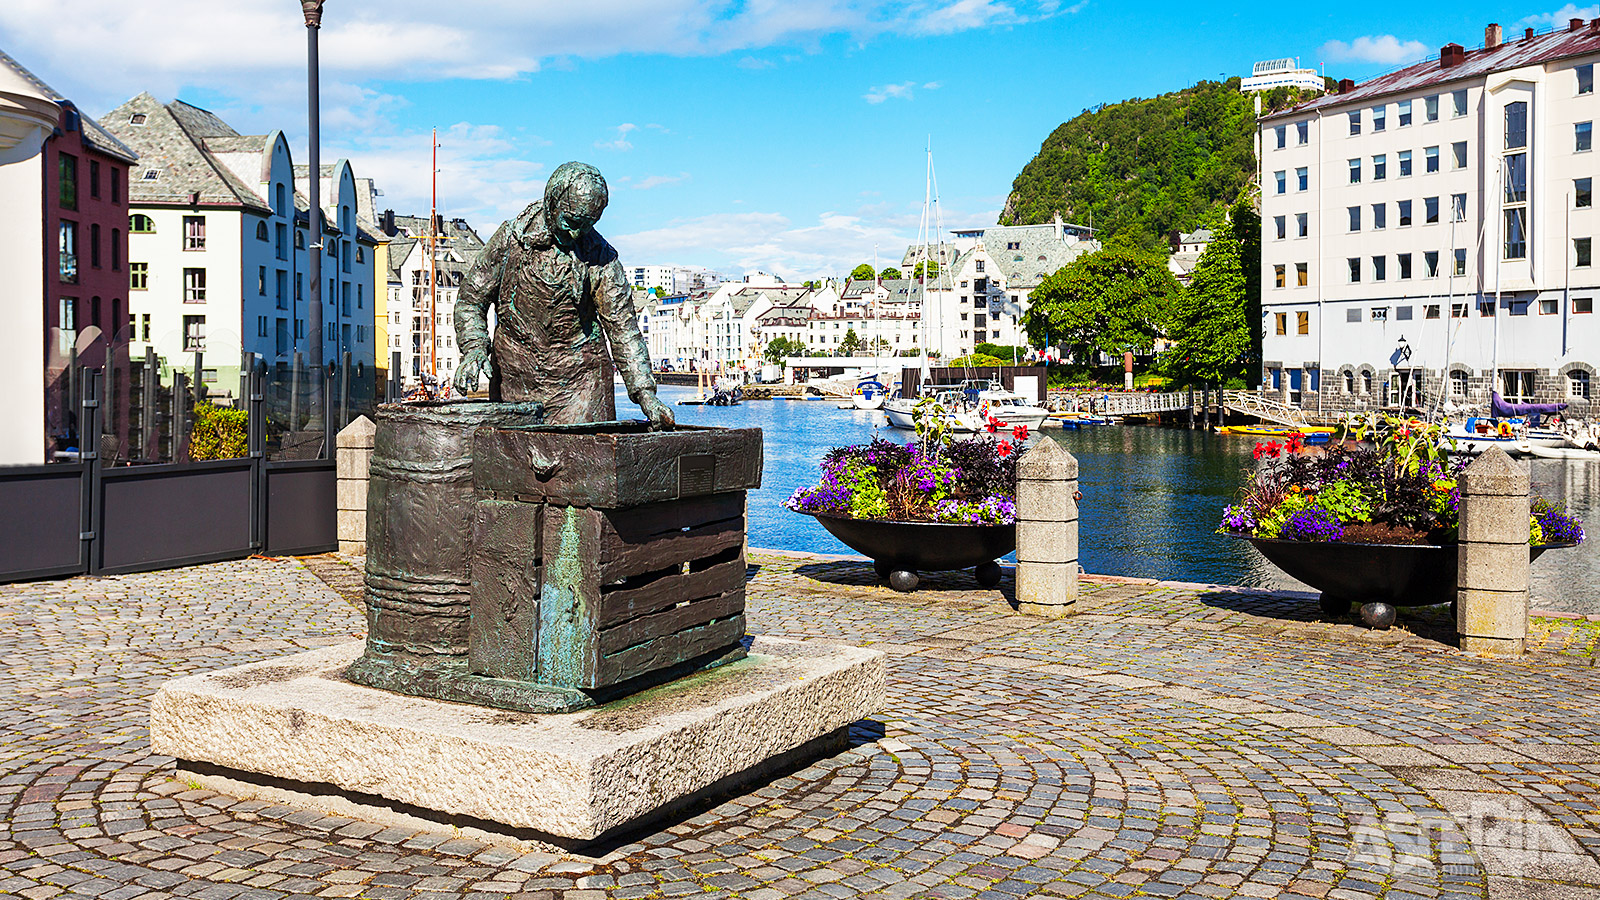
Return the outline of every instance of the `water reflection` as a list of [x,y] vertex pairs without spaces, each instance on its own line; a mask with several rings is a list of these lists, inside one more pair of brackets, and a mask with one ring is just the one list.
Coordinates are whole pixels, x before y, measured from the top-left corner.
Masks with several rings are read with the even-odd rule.
[[[1235,497],[1253,467],[1251,439],[1183,430],[1135,427],[1102,427],[1045,433],[1079,458],[1081,486],[1080,558],[1086,570],[1097,573],[1258,587],[1309,589],[1270,566],[1247,542],[1214,533],[1221,509]],[[789,512],[781,504],[799,487],[815,483],[819,459],[830,447],[868,441],[878,434],[904,443],[910,434],[885,427],[880,414],[838,409],[836,401],[778,401],[751,401],[732,408],[673,406],[681,422],[765,430],[763,488],[750,494],[750,538],[751,546],[828,553],[851,553],[810,518]],[[1593,543],[1547,555],[1534,565],[1532,595],[1535,608],[1600,613],[1600,556]],[[1540,460],[1531,464],[1535,491],[1564,503],[1585,522],[1600,524],[1593,511],[1600,506],[1600,463]],[[693,388],[663,387],[662,396],[669,403],[694,396]],[[637,417],[637,410],[619,390],[617,407],[624,417]]]

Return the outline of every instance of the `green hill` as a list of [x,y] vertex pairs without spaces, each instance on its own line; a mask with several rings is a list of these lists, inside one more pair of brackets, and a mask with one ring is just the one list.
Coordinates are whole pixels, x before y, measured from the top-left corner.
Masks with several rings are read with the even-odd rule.
[[[1213,221],[1255,180],[1254,134],[1255,122],[1254,96],[1240,94],[1238,77],[1224,82],[1201,81],[1192,87],[1148,99],[1134,99],[1086,111],[1055,129],[1017,178],[999,221],[1001,225],[1046,223],[1059,213],[1064,220],[1094,226],[1102,240],[1121,236],[1149,249],[1164,247],[1168,231],[1188,231]],[[1281,108],[1301,99],[1284,88],[1262,95],[1266,109]]]

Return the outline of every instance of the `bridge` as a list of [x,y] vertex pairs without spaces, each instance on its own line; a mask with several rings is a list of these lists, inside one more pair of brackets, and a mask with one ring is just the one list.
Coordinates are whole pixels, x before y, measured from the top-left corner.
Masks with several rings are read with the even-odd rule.
[[[1159,393],[1123,392],[1079,395],[1095,413],[1110,416],[1144,415],[1186,411],[1192,408],[1199,409],[1204,402],[1204,393],[1197,391]],[[1236,414],[1255,417],[1263,421],[1288,426],[1306,426],[1310,424],[1301,409],[1268,397],[1259,392],[1239,390],[1220,391],[1220,402],[1225,409]]]

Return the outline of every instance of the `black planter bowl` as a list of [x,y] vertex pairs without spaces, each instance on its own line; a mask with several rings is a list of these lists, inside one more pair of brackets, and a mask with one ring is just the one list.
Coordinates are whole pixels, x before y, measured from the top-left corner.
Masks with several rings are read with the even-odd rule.
[[[1408,545],[1266,539],[1224,532],[1250,542],[1258,551],[1286,574],[1322,592],[1322,610],[1331,614],[1347,613],[1352,605],[1382,603],[1397,607],[1422,606],[1454,602],[1457,586],[1458,544]],[[1577,546],[1568,542],[1530,545],[1530,562],[1546,551]]]
[[887,578],[898,591],[915,590],[919,571],[942,571],[972,568],[980,586],[992,587],[999,582],[1000,570],[996,560],[1016,550],[1016,525],[978,525],[855,519],[796,510],[816,519],[841,542],[871,559],[880,578]]

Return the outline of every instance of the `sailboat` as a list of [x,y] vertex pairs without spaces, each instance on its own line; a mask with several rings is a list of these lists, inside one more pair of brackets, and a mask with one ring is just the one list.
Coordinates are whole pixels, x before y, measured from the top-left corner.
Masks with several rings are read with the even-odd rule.
[[[925,198],[918,235],[922,248],[920,261],[921,275],[917,282],[921,288],[921,303],[918,327],[920,350],[919,391],[930,384],[928,317],[930,308],[927,297],[927,282],[934,265],[929,248],[930,231],[937,228],[942,235],[942,215],[938,210],[930,139],[927,155]],[[914,410],[916,399],[904,396],[904,389],[901,396],[886,400],[882,405],[888,423],[894,428],[915,429]]]

